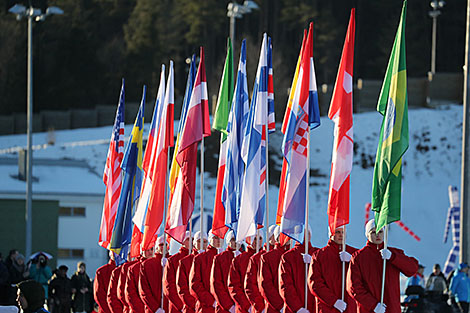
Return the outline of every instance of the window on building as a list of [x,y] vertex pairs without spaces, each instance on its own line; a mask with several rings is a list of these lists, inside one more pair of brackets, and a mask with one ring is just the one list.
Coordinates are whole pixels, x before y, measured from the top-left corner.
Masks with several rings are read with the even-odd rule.
[[69,259],[83,259],[84,257],[84,249],[75,249],[59,248],[58,251],[58,258]]
[[80,216],[84,217],[85,215],[85,207],[59,207],[59,216]]

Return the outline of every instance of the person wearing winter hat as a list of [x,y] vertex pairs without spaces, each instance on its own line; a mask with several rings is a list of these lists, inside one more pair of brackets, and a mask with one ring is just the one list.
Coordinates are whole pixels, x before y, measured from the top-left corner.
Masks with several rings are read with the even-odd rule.
[[[400,272],[409,277],[413,275],[418,271],[418,261],[412,257],[406,256],[402,250],[395,248],[384,248],[384,230],[376,231],[375,221],[372,219],[367,222],[365,229],[365,234],[368,240],[365,247],[354,253],[351,259],[347,276],[347,291],[354,299],[358,305],[358,313],[367,313],[401,312],[400,299]],[[383,303],[381,301],[383,266],[384,260],[387,260],[385,272],[385,285]]]
[[457,305],[459,312],[465,313],[469,313],[470,291],[470,278],[468,277],[469,267],[468,263],[461,263],[459,266],[457,271],[455,271],[454,275],[451,279],[450,283],[449,288],[450,297],[455,297],[455,301]]
[[16,300],[19,306],[24,313],[48,313],[48,311],[44,309],[45,295],[44,289],[42,286],[42,284],[34,280],[27,280],[18,284],[17,298]]
[[[263,232],[258,231],[258,242],[260,242],[260,250],[252,256],[249,261],[245,277],[245,293],[248,299],[252,305],[252,313],[261,313],[265,308],[265,302],[263,297],[260,292],[258,282],[259,265],[261,256],[265,254],[266,250],[261,246],[261,244],[264,240]],[[270,244],[272,250],[272,246],[271,244],[274,239],[274,230],[276,225],[271,225],[268,229],[268,239],[273,239],[266,242],[265,247]]]

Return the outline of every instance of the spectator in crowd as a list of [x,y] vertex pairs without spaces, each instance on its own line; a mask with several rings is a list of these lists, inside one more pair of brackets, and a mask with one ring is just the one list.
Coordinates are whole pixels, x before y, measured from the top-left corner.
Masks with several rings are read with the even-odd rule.
[[9,279],[9,274],[8,269],[4,262],[3,262],[0,257],[0,305],[6,305],[10,303],[8,303],[9,289],[9,283],[8,285]]
[[73,296],[73,304],[72,306],[75,313],[79,312],[83,312],[90,313],[93,309],[93,300],[92,283],[89,277],[86,272],[86,266],[84,262],[77,262],[77,270],[72,277],[71,280]]
[[23,255],[18,253],[15,258],[9,270],[9,278],[10,288],[9,303],[14,305],[16,299],[17,289],[16,285],[21,282],[27,279],[30,274],[28,269],[25,263],[25,259]]
[[16,258],[16,257],[19,253],[20,252],[16,249],[13,249],[9,251],[9,254],[6,260],[5,261],[5,265],[6,265],[8,269],[10,269]]
[[40,283],[43,287],[45,292],[45,297],[47,301],[48,298],[48,282],[49,280],[52,276],[52,272],[50,268],[47,264],[47,257],[43,254],[39,254],[33,261],[31,265],[30,266],[30,278],[35,280]]
[[49,288],[48,292],[49,296],[49,305],[48,307],[51,313],[70,313],[71,305],[72,291],[72,287],[70,279],[67,276],[68,267],[64,265],[61,265],[56,272],[52,277],[49,283]]
[[429,277],[426,282],[426,290],[430,291],[433,293],[437,293],[438,295],[442,295],[447,288],[447,281],[444,275],[441,271],[441,268],[439,264],[435,264],[433,267],[433,271]]
[[45,293],[42,284],[35,280],[27,280],[18,284],[17,299],[17,303],[24,313],[49,313],[44,307]]
[[423,276],[425,266],[424,266],[421,264],[418,265],[418,270],[415,275],[412,276],[408,278],[406,283],[406,287],[411,286],[421,286],[424,290],[425,285],[425,281],[424,274]]
[[470,295],[470,278],[468,277],[469,265],[466,263],[461,263],[451,279],[449,288],[450,296],[455,298],[455,301],[459,312],[464,313],[468,313],[469,309]]

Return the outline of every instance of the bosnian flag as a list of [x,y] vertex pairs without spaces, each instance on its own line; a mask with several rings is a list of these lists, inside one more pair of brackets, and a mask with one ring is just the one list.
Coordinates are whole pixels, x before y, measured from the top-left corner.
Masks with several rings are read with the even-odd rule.
[[176,159],[181,169],[176,182],[175,191],[170,203],[169,212],[166,227],[166,233],[179,242],[183,241],[187,225],[194,209],[195,197],[197,157],[197,145],[203,138],[211,135],[211,129],[209,117],[208,100],[204,60],[204,51],[201,46],[200,53],[200,61],[189,104],[185,123],[181,134],[181,138],[177,152]]
[[333,235],[336,228],[349,223],[350,187],[350,173],[352,169],[353,157],[353,114],[352,110],[353,100],[353,68],[355,27],[354,7],[351,11],[349,24],[344,45],[336,82],[329,110],[328,117],[335,123],[334,132],[334,139],[329,193],[328,206],[329,229]]
[[285,171],[285,181],[280,183],[285,183],[282,207],[281,230],[284,234],[299,242],[303,242],[304,238],[305,222],[305,216],[307,205],[306,193],[308,186],[308,175],[307,170],[309,161],[307,158],[309,135],[309,127],[314,128],[320,126],[320,118],[316,82],[313,59],[313,23],[311,23],[303,51],[292,105],[290,112],[286,110],[289,114],[282,144],[282,151],[287,167]]
[[240,212],[240,198],[244,168],[245,167],[240,153],[242,146],[242,141],[248,118],[249,106],[249,99],[246,72],[246,40],[242,41],[238,70],[237,80],[232,104],[227,127],[226,152],[226,162],[223,185],[222,196],[222,201],[225,211],[225,225],[236,232],[238,227],[237,224]]
[[155,170],[156,150],[156,146],[157,142],[156,137],[156,131],[159,123],[165,96],[165,65],[162,65],[160,83],[155,104],[152,120],[142,165],[144,173],[144,177],[139,201],[133,218],[134,226],[132,237],[130,253],[131,257],[137,257],[140,253],[141,249],[142,235],[144,231],[144,223],[148,210],[150,196],[153,187],[152,180],[153,174]]
[[116,215],[121,189],[122,180],[121,163],[123,158],[124,146],[124,97],[125,93],[124,88],[124,80],[123,78],[119,101],[112,133],[103,176],[103,180],[106,186],[106,188],[99,236],[99,245],[105,248],[108,248],[111,239],[112,231]]
[[236,237],[238,242],[243,241],[246,237],[255,235],[257,227],[262,227],[266,206],[266,142],[267,133],[275,129],[268,129],[268,124],[273,127],[275,123],[270,119],[274,120],[274,106],[269,105],[268,97],[269,75],[270,71],[272,81],[272,70],[269,63],[271,46],[270,38],[264,33],[263,40],[258,67],[249,114],[248,123],[246,128],[242,146],[241,155],[246,167],[243,182],[241,194],[241,204]]

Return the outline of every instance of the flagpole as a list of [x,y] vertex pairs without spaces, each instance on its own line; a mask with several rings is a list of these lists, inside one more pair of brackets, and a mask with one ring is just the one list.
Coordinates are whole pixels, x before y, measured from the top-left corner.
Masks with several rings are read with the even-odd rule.
[[[386,267],[386,260],[384,257],[383,264],[383,272],[382,279],[381,298],[381,303],[383,306],[384,292],[385,285]],[[387,249],[388,237],[388,225],[384,226],[385,229],[384,234],[384,249]]]
[[201,234],[200,243],[202,249],[203,247],[204,229],[203,224],[204,226],[203,219],[203,197],[204,177],[204,137],[202,137],[201,144],[201,150],[200,171],[201,169],[200,176],[200,224],[200,228]]
[[[163,221],[166,221],[167,210],[168,198],[168,191],[169,185],[168,187],[169,171],[168,165],[170,160],[169,152],[168,146],[167,149],[167,169],[165,181],[165,191],[164,206],[164,210]],[[163,239],[164,244],[163,251],[162,259],[166,257],[167,252],[166,239],[166,234],[164,230],[163,232]],[[162,279],[161,286],[162,293],[161,302],[161,307],[163,310],[164,302],[163,281]],[[162,269],[162,274],[163,272],[163,267]]]
[[[341,296],[341,300],[344,301],[345,297],[344,298],[345,280],[345,261],[342,261],[342,283]],[[343,252],[346,251],[346,228],[344,224],[343,227],[343,239],[342,248]]]
[[[304,234],[305,254],[308,254],[308,245],[309,243],[308,238],[308,234],[309,228],[308,230],[309,208],[309,191],[310,169],[310,126],[307,126],[307,132],[308,136],[307,145],[307,157],[306,190],[306,206],[305,217]],[[305,277],[304,281],[305,295],[305,309],[307,309],[308,301],[308,287],[307,285],[308,267],[309,264],[305,263]]]
[[[259,229],[257,228],[256,231],[256,233],[255,233],[257,245],[256,246],[256,253],[260,252],[259,251],[259,248],[260,244],[258,238],[259,240]],[[256,226],[257,227],[257,224]]]
[[269,234],[269,196],[268,198],[269,192],[269,168],[268,147],[268,142],[269,144],[268,135],[268,125],[265,125],[266,131],[266,153],[265,151],[266,157],[266,181],[265,179],[266,190],[265,195],[266,193],[266,232],[267,244],[266,251],[269,252],[270,248],[269,239],[270,241]]

